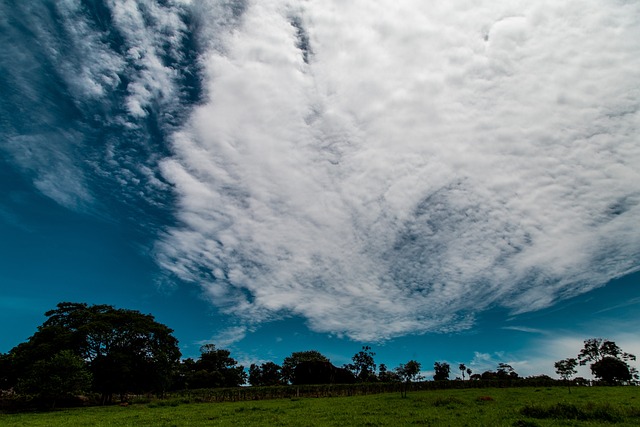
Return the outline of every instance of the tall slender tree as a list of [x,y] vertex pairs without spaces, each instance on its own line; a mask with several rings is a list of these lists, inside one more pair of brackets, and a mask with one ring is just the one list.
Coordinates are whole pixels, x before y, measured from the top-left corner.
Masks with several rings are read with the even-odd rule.
[[462,377],[463,382],[465,379],[465,373],[467,368],[466,368],[465,364],[461,363],[460,365],[459,363],[459,370],[461,371]]
[[576,367],[578,366],[578,361],[574,358],[569,358],[555,362],[554,366],[557,374],[565,381],[567,382],[569,393],[571,393],[570,384],[570,378],[577,373]]
[[420,363],[414,360],[409,360],[406,364],[402,364],[395,368],[396,373],[403,383],[403,385],[401,388],[401,396],[406,398],[408,386],[414,381],[421,379],[420,373],[421,365]]

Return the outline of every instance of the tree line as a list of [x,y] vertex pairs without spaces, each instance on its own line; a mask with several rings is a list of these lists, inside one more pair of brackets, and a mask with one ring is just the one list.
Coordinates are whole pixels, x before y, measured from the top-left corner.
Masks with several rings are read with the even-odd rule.
[[[62,302],[54,309],[45,313],[47,319],[27,341],[0,355],[0,388],[3,396],[20,397],[36,405],[50,407],[77,401],[79,396],[96,395],[98,403],[107,404],[113,402],[116,395],[122,402],[130,394],[152,393],[161,396],[170,391],[237,387],[248,384],[254,387],[295,386],[317,384],[396,383],[404,397],[410,385],[423,380],[421,363],[411,360],[392,369],[375,362],[375,353],[366,345],[352,357],[351,362],[340,367],[334,366],[328,358],[316,350],[296,352],[285,358],[281,365],[271,362],[252,364],[246,369],[233,358],[229,350],[216,348],[213,343],[201,346],[199,358],[182,359],[173,330],[155,320],[153,316],[133,310],[117,309],[109,305],[88,305],[84,303]],[[584,341],[584,347],[575,358],[568,358],[555,363],[556,372],[567,383],[577,373],[576,366],[589,364],[594,377],[603,383],[613,385],[634,383],[639,378],[636,369],[628,365],[636,356],[624,352],[612,341],[595,338]],[[463,363],[458,365],[459,381],[516,381],[521,379],[510,364],[500,363],[495,371],[475,373]],[[449,381],[453,370],[447,362],[435,362],[433,380],[437,382]]]

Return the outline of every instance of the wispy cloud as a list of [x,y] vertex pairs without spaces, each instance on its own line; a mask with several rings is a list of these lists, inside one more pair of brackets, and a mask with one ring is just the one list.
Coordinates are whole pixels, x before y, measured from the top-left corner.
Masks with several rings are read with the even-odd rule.
[[40,192],[64,207],[74,210],[83,210],[95,200],[88,187],[86,176],[82,169],[77,167],[73,154],[74,149],[80,136],[77,132],[56,130],[50,132],[10,137],[5,140],[3,148],[5,152],[12,156],[16,163],[25,174],[32,177],[34,185]]
[[226,348],[242,340],[246,337],[248,331],[246,327],[242,326],[236,326],[232,327],[229,327],[220,331],[210,340],[204,340],[197,343],[201,345],[210,343],[214,343],[218,348]]
[[595,314],[598,314],[614,310],[617,310],[635,305],[639,305],[640,303],[640,298],[632,298],[624,303],[620,304],[597,311]]
[[537,334],[546,335],[548,332],[544,330],[540,329],[521,326],[507,326],[502,328],[503,329],[507,330],[511,330],[534,334]]
[[198,64],[185,58],[197,48],[188,44],[194,29],[187,26],[188,2],[172,1],[160,3],[129,0],[108,0],[90,5],[72,0],[56,2],[23,2],[12,6],[0,4],[0,36],[5,47],[2,52],[3,96],[0,106],[5,121],[0,128],[3,143],[0,148],[33,183],[38,190],[66,208],[103,214],[105,205],[96,206],[105,196],[104,188],[113,185],[110,191],[131,204],[147,203],[147,207],[160,204],[171,189],[157,171],[157,162],[163,155],[163,133],[170,133],[190,108],[192,87],[188,87],[187,81],[197,81]]
[[449,2],[436,5],[415,1],[298,2],[274,0],[247,4],[236,29],[215,35],[217,47],[201,57],[206,71],[207,102],[193,112],[189,124],[173,136],[174,157],[162,163],[163,176],[176,186],[181,226],[171,229],[158,245],[158,262],[184,279],[200,283],[215,304],[251,324],[294,313],[306,317],[311,328],[361,340],[382,339],[409,333],[461,330],[472,326],[475,313],[499,304],[519,313],[540,309],[589,290],[640,267],[640,198],[639,91],[640,45],[640,7],[635,3],[612,1],[570,2]]

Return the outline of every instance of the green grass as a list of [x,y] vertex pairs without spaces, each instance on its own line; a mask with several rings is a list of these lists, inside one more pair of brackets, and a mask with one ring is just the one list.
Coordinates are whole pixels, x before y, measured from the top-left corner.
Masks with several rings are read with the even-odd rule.
[[640,387],[587,387],[572,389],[571,395],[565,388],[524,388],[441,390],[414,392],[404,399],[398,393],[348,397],[291,399],[224,403],[184,403],[184,400],[159,401],[122,407],[118,406],[81,408],[43,413],[32,413],[0,415],[0,425],[5,426],[265,426],[521,426],[594,426],[598,425],[629,426],[640,426]]

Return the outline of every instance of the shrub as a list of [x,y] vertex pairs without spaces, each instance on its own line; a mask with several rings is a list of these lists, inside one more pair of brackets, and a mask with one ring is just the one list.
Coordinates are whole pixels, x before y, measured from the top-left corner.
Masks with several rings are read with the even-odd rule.
[[560,403],[546,407],[534,405],[527,405],[520,410],[521,414],[532,418],[543,419],[575,420],[586,421],[593,421],[616,422],[621,421],[623,418],[619,411],[609,405],[603,405],[591,404],[582,408],[573,404]]

